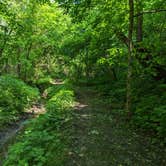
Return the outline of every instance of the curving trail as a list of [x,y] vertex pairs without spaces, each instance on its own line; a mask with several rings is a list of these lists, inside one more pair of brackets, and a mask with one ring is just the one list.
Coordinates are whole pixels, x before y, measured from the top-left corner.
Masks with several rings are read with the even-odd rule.
[[92,90],[85,88],[78,91],[78,99],[79,103],[76,105],[73,117],[72,131],[70,150],[68,153],[68,159],[65,166],[166,166],[166,160],[165,158],[166,154],[166,149],[165,149],[157,144],[151,144],[151,140],[150,137],[144,135],[128,126],[123,118],[121,118],[121,111],[115,110],[110,110],[109,104],[105,103],[104,99],[100,98],[98,94]]

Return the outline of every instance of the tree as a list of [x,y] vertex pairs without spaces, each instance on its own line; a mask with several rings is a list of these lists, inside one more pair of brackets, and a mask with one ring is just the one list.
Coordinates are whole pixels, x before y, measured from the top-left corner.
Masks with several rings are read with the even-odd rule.
[[3,24],[0,31],[1,33],[1,47],[0,52],[1,58],[2,74],[6,73],[18,75],[21,78],[26,81],[31,81],[35,75],[36,78],[44,72],[50,73],[51,67],[56,60],[59,56],[59,50],[62,43],[62,39],[65,34],[69,29],[70,20],[68,16],[64,15],[62,10],[58,9],[57,4],[55,3],[39,3],[36,1],[22,1],[16,2],[8,1],[2,5],[4,12],[1,13],[1,21]]
[[127,111],[130,117],[131,113],[131,101],[132,103],[131,98],[132,92],[131,88],[132,80],[132,66],[133,50],[133,36],[134,20],[134,2],[133,0],[129,0],[129,23],[128,38],[129,43],[128,44],[128,65],[127,80],[127,101],[126,105]]

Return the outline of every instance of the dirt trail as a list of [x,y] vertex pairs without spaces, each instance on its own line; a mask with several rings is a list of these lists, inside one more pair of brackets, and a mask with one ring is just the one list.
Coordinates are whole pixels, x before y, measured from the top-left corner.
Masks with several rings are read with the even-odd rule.
[[159,145],[152,145],[149,137],[145,137],[144,135],[139,133],[127,126],[126,122],[120,116],[120,111],[116,110],[117,111],[110,110],[109,105],[107,104],[94,92],[91,90],[85,89],[82,91],[80,91],[78,100],[80,100],[76,107],[73,117],[74,119],[72,127],[72,144],[70,148],[69,154],[69,159],[65,165],[68,166],[166,166],[166,161],[164,157],[166,156],[166,149],[159,147]]

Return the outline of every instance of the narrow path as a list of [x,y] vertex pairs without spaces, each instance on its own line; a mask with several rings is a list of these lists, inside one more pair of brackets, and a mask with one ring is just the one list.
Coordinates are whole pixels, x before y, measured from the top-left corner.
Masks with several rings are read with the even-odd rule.
[[66,164],[66,166],[166,166],[166,161],[164,157],[166,156],[166,149],[159,147],[159,145],[152,145],[150,139],[142,134],[138,134],[134,129],[127,127],[126,123],[119,115],[118,110],[114,111],[110,109],[108,104],[104,103],[103,99],[102,99],[94,92],[91,90],[85,89],[79,92],[78,97],[79,102],[77,105],[73,117],[74,119],[72,127],[72,138],[71,136],[72,143],[70,149],[69,155],[69,159]]

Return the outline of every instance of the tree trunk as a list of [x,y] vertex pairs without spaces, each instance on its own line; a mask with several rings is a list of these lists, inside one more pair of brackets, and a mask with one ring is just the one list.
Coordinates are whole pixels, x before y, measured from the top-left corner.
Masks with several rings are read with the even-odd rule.
[[133,48],[133,44],[132,40],[133,36],[134,20],[134,2],[133,0],[129,0],[129,22],[128,37],[129,41],[128,48],[128,64],[127,79],[127,96],[126,107],[129,117],[131,116],[131,98],[132,92],[131,88],[132,78],[132,62]]
[[138,15],[137,20],[137,25],[136,38],[137,42],[142,42],[143,38],[143,14],[141,14],[143,11],[142,4],[141,0],[137,0],[137,11]]

